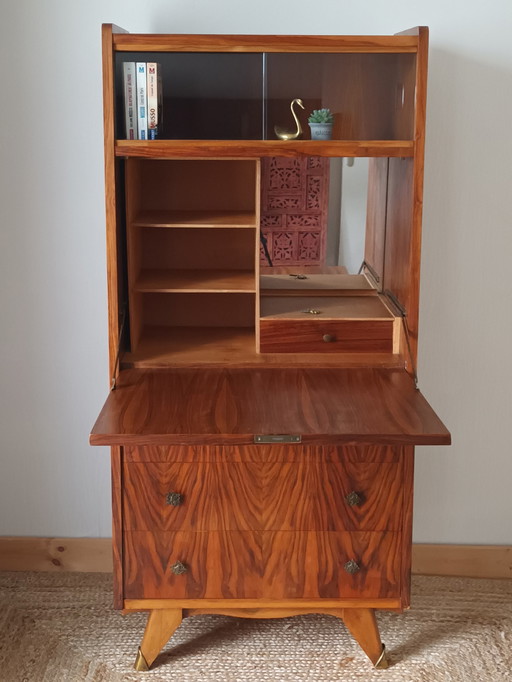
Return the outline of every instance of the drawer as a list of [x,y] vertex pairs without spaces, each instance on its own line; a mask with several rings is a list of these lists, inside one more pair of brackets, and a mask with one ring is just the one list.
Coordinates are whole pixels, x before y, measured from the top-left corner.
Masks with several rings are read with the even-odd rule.
[[263,582],[266,597],[272,599],[359,598],[377,599],[398,597],[400,591],[401,533],[349,532],[278,532],[264,534],[263,545],[263,555],[264,561]]
[[[360,598],[374,599],[399,597],[401,533],[354,532],[243,532],[239,531],[185,532],[161,532],[133,531],[124,533],[123,557],[124,567],[124,597],[130,599],[153,598],[197,599],[202,598],[252,599],[257,598],[275,599]],[[185,572],[180,571],[178,562],[182,562]]]
[[393,319],[371,320],[323,320],[319,319],[311,320],[262,320],[260,322],[260,352],[265,353],[351,353],[356,352],[393,353],[393,337],[394,323]]
[[402,516],[402,466],[391,463],[357,463],[345,462],[333,463],[313,460],[301,464],[291,463],[270,463],[262,465],[262,527],[266,530],[360,530],[379,531],[400,529]]
[[127,463],[123,470],[123,522],[125,530],[169,531],[250,530],[399,530],[402,513],[402,467],[396,463],[326,462],[321,459],[312,458],[301,462],[236,463]]
[[200,463],[209,462],[213,463],[246,462],[299,462],[316,460],[338,462],[399,462],[403,453],[403,448],[399,446],[368,445],[362,446],[327,446],[264,444],[257,445],[191,446],[172,445],[168,446],[127,446],[123,448],[125,463],[153,462],[158,463]]
[[148,462],[144,463],[125,463],[123,470],[123,523],[125,530],[190,530],[194,531],[215,530],[257,530],[261,528],[261,485],[259,465],[249,463],[165,463]]
[[[124,598],[187,598],[191,599],[206,598],[258,598],[262,594],[261,571],[262,563],[261,534],[256,532],[223,531],[197,532],[163,532],[131,531],[123,534]],[[176,574],[172,570],[176,562],[183,562],[187,572]]]

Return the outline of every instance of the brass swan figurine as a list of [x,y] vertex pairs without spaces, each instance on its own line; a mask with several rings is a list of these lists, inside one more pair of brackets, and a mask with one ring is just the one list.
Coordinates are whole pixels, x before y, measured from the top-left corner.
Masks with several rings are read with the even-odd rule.
[[290,107],[291,111],[296,124],[296,129],[295,133],[277,126],[274,127],[274,131],[277,137],[282,140],[293,140],[298,138],[302,133],[302,128],[296,114],[294,110],[294,104],[296,103],[303,109],[305,108],[301,99],[295,99],[291,101]]

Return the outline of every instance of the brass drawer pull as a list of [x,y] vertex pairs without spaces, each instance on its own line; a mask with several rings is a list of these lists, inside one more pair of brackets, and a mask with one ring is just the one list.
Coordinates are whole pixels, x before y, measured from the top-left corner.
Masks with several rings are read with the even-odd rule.
[[351,559],[344,565],[344,570],[348,573],[353,575],[353,574],[357,573],[360,569],[359,565],[357,564],[355,560]]
[[361,504],[362,500],[360,496],[356,491],[353,491],[344,497],[346,501],[349,506],[358,506]]
[[188,569],[187,568],[185,564],[180,561],[176,561],[171,567],[171,572],[175,575],[180,575],[186,573]]
[[166,504],[172,506],[180,506],[183,502],[183,495],[177,492],[169,492],[166,496]]
[[336,336],[331,334],[324,334],[322,338],[323,338],[323,341],[327,343],[331,343],[336,341]]

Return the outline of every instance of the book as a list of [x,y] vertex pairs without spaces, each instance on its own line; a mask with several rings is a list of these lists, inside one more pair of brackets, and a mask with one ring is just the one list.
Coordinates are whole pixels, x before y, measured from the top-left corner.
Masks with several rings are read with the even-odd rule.
[[146,63],[140,62],[136,62],[136,69],[137,105],[137,114],[138,136],[138,140],[147,140],[147,67]]
[[147,109],[148,131],[148,139],[157,139],[161,130],[161,107],[162,97],[161,66],[156,63],[152,62],[147,64]]
[[123,84],[124,104],[125,118],[126,138],[130,140],[137,139],[138,134],[137,129],[136,102],[136,81],[135,62],[123,62]]

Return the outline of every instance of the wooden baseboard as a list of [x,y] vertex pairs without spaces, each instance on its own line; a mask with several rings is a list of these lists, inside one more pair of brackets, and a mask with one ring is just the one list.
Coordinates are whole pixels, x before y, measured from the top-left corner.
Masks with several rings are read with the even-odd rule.
[[429,544],[414,544],[412,554],[412,565],[413,573],[424,575],[452,576],[486,578],[512,578],[512,546],[498,545],[451,545]]
[[[111,538],[47,538],[25,537],[0,537],[0,571],[66,571],[89,572],[112,572]],[[512,578],[512,546],[414,544],[412,555],[412,569],[414,574],[486,578]]]
[[0,571],[66,571],[89,572],[109,572],[113,571],[112,552],[111,538],[50,538],[28,537],[0,537]]

